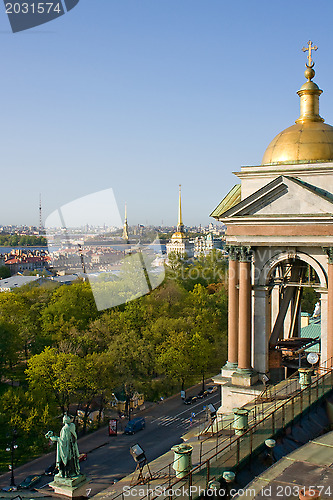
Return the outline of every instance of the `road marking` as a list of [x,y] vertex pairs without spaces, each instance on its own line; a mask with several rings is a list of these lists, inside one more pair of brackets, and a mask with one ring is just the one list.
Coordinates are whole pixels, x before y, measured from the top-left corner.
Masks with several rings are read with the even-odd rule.
[[[158,425],[165,426],[169,426],[173,424],[176,424],[176,428],[177,428],[189,425],[191,422],[191,417],[193,423],[193,417],[187,416],[189,417],[186,417],[170,416],[167,415],[163,417],[159,417],[153,421],[158,423]],[[196,412],[196,417],[205,411],[206,410],[201,410]]]
[[209,401],[207,400],[213,399],[214,396],[209,397],[208,395],[207,397],[200,400],[199,401],[198,403],[190,405],[187,406],[191,407],[183,411],[176,415],[179,416],[185,413],[193,408],[197,407],[202,404],[204,404],[204,401]]
[[[157,425],[165,426],[169,426],[173,424],[178,424],[177,428],[185,425],[190,425],[191,414],[193,414],[193,409],[201,406],[202,405],[206,406],[204,403],[203,399],[198,401],[198,403],[191,405],[189,405],[190,407],[173,416],[167,415],[162,416],[154,418],[152,418],[151,423],[157,423]],[[206,410],[202,408],[195,411],[195,418]],[[204,398],[206,402],[213,399],[215,395],[211,395]],[[188,416],[181,417],[181,416],[188,412]],[[191,422],[195,422],[194,418]]]

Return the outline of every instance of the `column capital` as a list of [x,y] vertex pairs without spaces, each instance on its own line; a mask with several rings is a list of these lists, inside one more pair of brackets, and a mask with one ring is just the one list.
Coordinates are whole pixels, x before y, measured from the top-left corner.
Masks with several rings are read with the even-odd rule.
[[239,260],[242,262],[251,262],[252,256],[252,250],[250,246],[241,246],[239,247],[238,248],[239,256]]
[[328,262],[329,264],[333,264],[333,247],[323,247],[323,251],[327,254],[328,258]]
[[226,244],[225,249],[228,253],[229,259],[230,260],[236,261],[238,257],[238,253],[239,247],[235,245],[227,245]]
[[225,249],[228,253],[229,259],[232,260],[239,260],[242,262],[249,262],[251,261],[253,252],[250,246],[225,245]]

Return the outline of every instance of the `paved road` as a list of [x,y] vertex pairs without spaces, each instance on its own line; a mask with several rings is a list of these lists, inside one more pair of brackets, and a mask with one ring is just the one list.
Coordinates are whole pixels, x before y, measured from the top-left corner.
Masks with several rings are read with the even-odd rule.
[[[145,451],[148,461],[151,461],[169,450],[175,444],[182,442],[181,436],[205,418],[204,406],[211,403],[219,407],[220,396],[218,391],[203,399],[199,399],[191,405],[185,405],[178,395],[153,406],[142,413],[146,420],[146,428],[132,436],[124,435],[120,429],[118,436],[108,437],[106,428],[102,429],[91,435],[81,439],[79,443],[80,452],[90,451],[94,446],[94,436],[96,436],[96,445],[101,447],[90,452],[86,461],[81,463],[81,471],[89,475],[91,492],[91,496],[111,485],[114,479],[119,479],[134,471],[135,463],[129,452],[129,447],[138,442]],[[54,454],[42,457],[19,468],[15,476],[17,484],[30,474],[42,474],[46,467],[52,463],[55,459]],[[10,480],[9,474],[0,476],[0,488],[8,485]],[[46,486],[53,478],[44,476],[38,484],[38,488]],[[201,387],[199,385],[187,392],[187,396],[197,394]]]
[[[147,458],[149,462],[170,450],[173,445],[182,442],[181,436],[206,417],[203,408],[207,403],[219,403],[219,393],[214,393],[190,405],[185,405],[179,398],[170,400],[155,406],[145,414],[146,428],[132,436],[121,434],[116,437],[111,437],[108,444],[90,453],[87,460],[81,467],[82,471],[89,474],[90,481],[89,488],[92,488],[91,496],[108,487],[114,479],[119,479],[134,471],[135,463],[129,452],[129,447],[138,442],[146,453]],[[191,415],[195,414],[191,424]]]

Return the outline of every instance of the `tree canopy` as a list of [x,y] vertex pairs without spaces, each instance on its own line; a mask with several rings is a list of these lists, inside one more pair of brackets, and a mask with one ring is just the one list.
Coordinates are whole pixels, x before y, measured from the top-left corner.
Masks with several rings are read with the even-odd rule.
[[[146,397],[153,400],[178,391],[187,386],[219,371],[226,358],[227,297],[224,280],[226,264],[216,252],[208,259],[200,259],[190,265],[175,256],[167,270],[164,283],[148,294],[106,310],[98,311],[88,282],[79,281],[71,285],[54,288],[43,286],[18,289],[14,292],[0,293],[0,373],[5,381],[20,381],[20,388],[2,385],[3,393],[0,397],[0,411],[6,411],[11,397],[13,402],[9,424],[24,433],[29,431],[29,445],[38,448],[46,422],[70,408],[83,408],[85,426],[92,407],[99,404],[100,414],[114,392],[121,390],[128,397],[136,390],[143,391]],[[37,413],[43,415],[44,427],[35,425],[34,418]],[[132,297],[137,296],[136,283],[131,284]],[[130,280],[131,263],[126,271]]]

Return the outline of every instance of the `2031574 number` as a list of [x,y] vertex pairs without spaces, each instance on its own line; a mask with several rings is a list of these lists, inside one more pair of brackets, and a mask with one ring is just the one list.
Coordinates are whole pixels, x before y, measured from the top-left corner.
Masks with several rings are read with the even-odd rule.
[[318,498],[317,495],[319,491],[319,496],[323,495],[327,498],[331,497],[332,494],[330,486],[313,486],[303,487],[296,485],[292,486],[288,485],[278,485],[276,489],[276,496],[286,498],[299,496],[299,494],[304,492],[305,489],[308,497],[312,496]]
[[7,14],[41,14],[53,12],[60,14],[62,11],[60,3],[48,2],[33,2],[29,4],[25,2],[22,3],[17,2],[13,3],[6,3],[5,5]]

